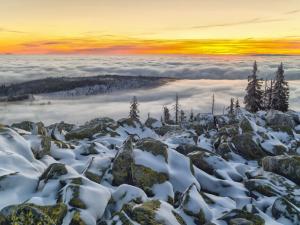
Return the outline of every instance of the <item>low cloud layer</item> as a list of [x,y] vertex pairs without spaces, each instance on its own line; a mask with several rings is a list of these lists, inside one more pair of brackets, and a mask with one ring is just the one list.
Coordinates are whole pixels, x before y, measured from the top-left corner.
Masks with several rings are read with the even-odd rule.
[[[0,104],[0,119],[1,123],[10,124],[17,121],[29,120],[34,121],[42,121],[48,124],[63,121],[80,124],[97,117],[106,116],[116,119],[128,116],[129,108],[129,103],[133,95],[138,97],[140,111],[142,119],[146,118],[149,112],[153,117],[160,118],[162,112],[162,108],[165,104],[172,109],[176,93],[179,93],[181,107],[188,115],[192,108],[195,114],[200,112],[205,113],[210,112],[211,107],[212,95],[214,92],[216,103],[216,112],[221,113],[229,104],[231,97],[238,98],[242,105],[246,84],[246,80],[234,80],[230,81],[210,80],[179,80],[154,89],[126,91],[127,92],[118,92],[106,95],[92,96],[80,98],[60,99],[53,99],[44,97],[38,99],[32,104],[28,103],[18,104],[7,104],[9,105]],[[290,102],[291,108],[300,111],[300,80],[296,81],[290,81],[290,89],[291,95]],[[50,101],[50,105],[46,104]]]
[[285,67],[287,79],[294,80],[300,79],[300,56],[256,56],[234,57],[187,57],[182,56],[178,57],[172,56],[114,56],[0,56],[0,83],[10,83],[43,78],[47,77],[76,76],[88,76],[114,74],[121,75],[144,76],[155,76],[174,77],[192,79],[246,79],[251,73],[252,65],[254,60],[258,60],[259,72],[261,78],[273,78],[279,62],[283,62]]

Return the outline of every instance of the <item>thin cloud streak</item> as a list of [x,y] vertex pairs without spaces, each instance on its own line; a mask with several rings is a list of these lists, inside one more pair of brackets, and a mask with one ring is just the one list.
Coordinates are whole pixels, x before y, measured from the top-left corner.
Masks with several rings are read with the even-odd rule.
[[4,28],[0,28],[0,33],[10,33],[23,34],[27,34],[27,32],[15,30],[6,29]]
[[300,9],[296,9],[298,10],[294,10],[286,12],[283,14],[287,15],[300,13]]
[[222,23],[218,24],[204,25],[190,27],[189,29],[203,29],[208,28],[223,27],[236,26],[248,24],[254,24],[267,23],[280,22],[286,20],[284,19],[269,19],[255,18],[253,19],[229,23]]

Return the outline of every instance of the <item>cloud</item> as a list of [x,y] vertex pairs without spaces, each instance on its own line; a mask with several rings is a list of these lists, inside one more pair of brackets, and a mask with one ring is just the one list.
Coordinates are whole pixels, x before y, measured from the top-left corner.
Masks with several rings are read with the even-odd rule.
[[227,23],[211,24],[205,25],[193,26],[186,29],[204,29],[208,28],[225,27],[236,26],[240,25],[253,24],[267,23],[280,22],[286,20],[284,19],[276,19],[258,18],[254,18],[252,19],[241,21]]
[[12,55],[0,57],[0,74],[1,82],[7,83],[37,79],[48,77],[75,76],[85,76],[108,75],[106,74],[117,75],[146,76],[161,77],[170,77],[192,79],[235,79],[246,79],[251,72],[253,61],[257,59],[259,68],[259,75],[263,78],[273,78],[278,65],[281,61],[284,62],[286,77],[291,80],[295,80],[300,79],[300,56],[257,56],[215,57],[193,56],[110,56],[63,55],[43,56],[16,56]]
[[0,34],[1,32],[4,33],[11,33],[22,34],[26,34],[27,32],[15,30],[8,29],[2,28],[0,28]]
[[[154,89],[140,90],[130,90],[122,92],[118,92],[107,95],[90,96],[77,99],[72,98],[68,99],[56,99],[45,97],[40,97],[37,101],[32,104],[26,103],[8,105],[3,108],[0,104],[1,122],[9,124],[19,121],[29,120],[38,122],[42,121],[48,124],[54,123],[62,120],[66,122],[81,124],[90,119],[102,116],[108,116],[115,119],[119,119],[128,115],[129,105],[132,96],[138,96],[139,106],[142,119],[147,118],[148,111],[153,117],[160,118],[162,111],[162,106],[167,104],[171,109],[174,102],[175,93],[178,93],[180,98],[180,104],[183,110],[188,114],[192,108],[195,113],[206,113],[210,111],[212,93],[214,93],[216,101],[215,108],[217,113],[222,113],[224,107],[228,107],[231,97],[239,98],[242,105],[247,80],[226,81],[210,80],[180,80]],[[292,109],[300,110],[300,81],[290,81],[291,97],[290,101]],[[46,103],[51,100],[52,105],[41,106],[40,103]],[[171,111],[172,115],[175,112]]]
[[295,14],[300,13],[300,9],[296,9],[296,10],[289,11],[284,13],[286,15]]
[[[24,120],[43,121],[48,124],[63,120],[67,122],[82,123],[89,119],[101,116],[108,116],[117,119],[128,115],[129,101],[133,95],[138,96],[142,118],[146,118],[148,112],[159,119],[163,105],[171,106],[174,101],[175,92],[180,94],[180,102],[184,110],[188,112],[192,109],[196,112],[208,112],[211,106],[211,95],[215,92],[216,100],[216,109],[218,113],[222,113],[223,108],[228,105],[231,97],[239,98],[241,103],[245,92],[246,78],[251,72],[253,61],[257,59],[260,77],[273,78],[279,62],[283,61],[287,78],[295,80],[289,82],[292,108],[300,110],[300,56],[266,56],[224,57],[182,56],[90,56],[59,55],[61,56],[6,56],[0,57],[0,74],[1,82],[7,82],[25,81],[47,77],[74,76],[88,76],[112,74],[141,76],[165,76],[181,78],[185,78],[154,89],[140,90],[131,90],[104,95],[85,97],[78,99],[57,99],[42,97],[32,104],[27,103],[21,104],[0,105],[1,123],[11,123]],[[49,100],[53,104],[41,106],[40,103],[47,103]]]

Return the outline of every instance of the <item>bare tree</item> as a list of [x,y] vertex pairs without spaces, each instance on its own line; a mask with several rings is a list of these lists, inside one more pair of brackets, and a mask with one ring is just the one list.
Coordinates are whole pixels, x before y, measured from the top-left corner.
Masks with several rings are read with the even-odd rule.
[[179,115],[180,111],[179,98],[178,94],[176,94],[175,103],[175,105],[173,106],[175,113],[175,124],[178,125],[179,121]]
[[212,100],[212,115],[214,115],[215,105],[215,96],[213,93]]

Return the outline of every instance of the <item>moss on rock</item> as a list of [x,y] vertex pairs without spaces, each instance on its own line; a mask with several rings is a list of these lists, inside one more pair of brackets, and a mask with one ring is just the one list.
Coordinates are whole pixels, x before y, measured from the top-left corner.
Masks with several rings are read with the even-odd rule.
[[157,172],[147,167],[145,167],[141,165],[132,165],[132,174],[133,184],[143,189],[147,194],[151,194],[151,192],[149,192],[151,188],[154,184],[159,184],[163,183],[169,179],[167,178],[169,178],[167,174],[161,172]]
[[75,211],[73,215],[72,219],[70,223],[70,225],[87,225],[83,220],[81,217],[80,212],[81,211]]
[[277,198],[273,204],[272,209],[272,214],[275,219],[278,219],[282,217],[286,218],[292,222],[293,224],[297,224],[300,220],[300,213],[299,209],[287,200],[284,198]]
[[50,179],[56,179],[63,175],[67,174],[68,172],[64,164],[58,163],[53,163],[46,169],[40,177],[39,180],[44,180],[44,182],[46,182]]
[[167,162],[168,158],[168,146],[165,144],[157,140],[150,138],[146,138],[137,142],[136,147],[137,148],[141,150],[149,152],[156,156],[159,155],[163,156],[166,162]]
[[133,149],[131,137],[124,142],[124,143],[122,147],[119,151],[115,159],[114,160],[112,168],[113,182],[114,185],[120,185],[125,183],[130,184],[132,183],[131,165],[133,164]]
[[241,155],[245,158],[251,160],[260,159],[267,155],[264,152],[260,147],[253,139],[253,138],[252,134],[248,133],[245,133],[240,135],[235,136],[232,140],[232,142],[234,145],[236,152]]
[[256,180],[248,180],[244,182],[245,187],[250,191],[253,192],[257,192],[265,196],[269,197],[276,196],[278,194],[277,191],[272,188],[272,186],[266,183],[257,182]]
[[227,222],[228,223],[234,219],[239,218],[245,219],[252,222],[253,224],[254,225],[264,225],[265,223],[264,219],[257,215],[252,213],[250,213],[246,211],[238,209],[233,209],[233,210],[226,214],[222,217],[221,216],[221,220],[223,220]]
[[251,123],[248,118],[244,117],[243,118],[240,123],[240,128],[242,129],[243,133],[252,132],[254,132],[254,130]]
[[265,157],[262,161],[262,165],[264,169],[264,170],[276,173],[285,177],[291,180],[297,184],[300,185],[300,156],[267,156],[269,157]]
[[91,121],[80,127],[76,129],[72,130],[65,135],[66,140],[77,140],[88,139],[92,139],[95,134],[99,135],[104,136],[108,135],[114,137],[119,135],[114,131],[117,127],[118,127],[114,120],[113,120],[109,118],[100,118]]
[[164,224],[156,220],[156,212],[160,207],[161,202],[157,200],[153,200],[144,203],[140,205],[137,205],[131,208],[127,208],[125,212],[129,215],[131,219],[137,222],[142,225],[162,225]]
[[10,206],[9,206],[5,208],[0,212],[6,217],[6,219],[9,223],[7,224],[20,225],[35,225],[39,224],[46,225],[59,225],[59,223],[56,224],[54,219],[49,218],[51,217],[42,211],[44,210],[39,209],[39,206],[37,207],[33,205],[27,204],[20,204],[22,205]]
[[72,196],[69,201],[68,204],[73,207],[81,209],[85,209],[87,208],[84,202],[81,200],[80,195],[80,185],[71,184],[66,188],[70,188],[72,191]]

